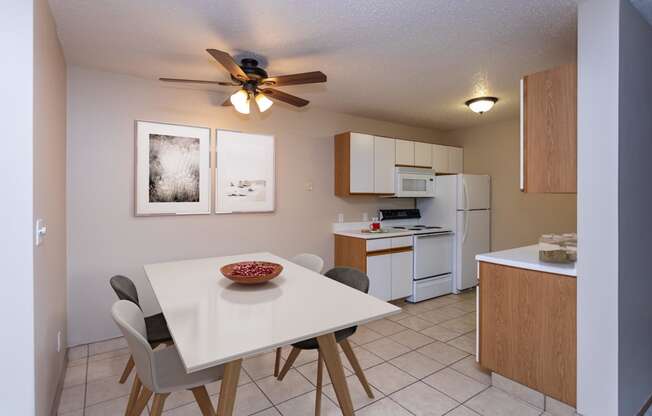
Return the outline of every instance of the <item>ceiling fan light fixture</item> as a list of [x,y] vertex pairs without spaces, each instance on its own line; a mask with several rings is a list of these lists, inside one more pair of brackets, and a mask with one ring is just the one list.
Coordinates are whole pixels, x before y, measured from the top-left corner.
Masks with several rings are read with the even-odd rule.
[[273,101],[269,99],[269,98],[262,93],[257,93],[255,97],[255,100],[261,113],[266,111],[267,110],[273,105]]
[[479,97],[471,99],[465,102],[465,105],[469,107],[474,113],[482,114],[492,109],[493,105],[498,101],[498,97],[490,97]]
[[249,94],[245,89],[241,89],[231,95],[230,99],[231,103],[237,111],[243,114],[249,114],[250,112]]

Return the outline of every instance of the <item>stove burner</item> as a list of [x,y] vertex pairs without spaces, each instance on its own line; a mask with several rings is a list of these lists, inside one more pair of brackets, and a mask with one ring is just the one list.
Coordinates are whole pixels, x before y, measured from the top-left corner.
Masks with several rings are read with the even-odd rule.
[[402,226],[394,226],[391,228],[398,229],[406,229],[406,227]]

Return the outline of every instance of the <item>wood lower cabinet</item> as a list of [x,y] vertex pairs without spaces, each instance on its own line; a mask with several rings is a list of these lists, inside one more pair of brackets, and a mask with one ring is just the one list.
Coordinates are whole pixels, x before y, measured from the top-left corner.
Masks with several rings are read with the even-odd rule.
[[412,269],[413,258],[412,237],[392,237],[367,240],[348,236],[335,235],[335,266],[341,266],[352,267],[362,271],[367,274],[370,280],[369,294],[385,301],[409,297],[412,293],[413,274]]
[[481,262],[479,268],[479,359],[482,366],[572,406],[576,405],[576,279],[571,277]]

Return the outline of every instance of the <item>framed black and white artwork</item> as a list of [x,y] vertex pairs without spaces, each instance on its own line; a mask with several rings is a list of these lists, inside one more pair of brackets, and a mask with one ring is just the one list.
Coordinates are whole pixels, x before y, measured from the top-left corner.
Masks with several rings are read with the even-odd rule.
[[275,207],[275,143],[274,136],[236,132],[223,130],[217,130],[216,135],[215,207],[216,213],[249,212],[273,212]]
[[206,128],[142,121],[136,121],[136,174],[135,193],[136,207],[135,212],[137,216],[146,215],[210,214],[210,150],[211,130]]

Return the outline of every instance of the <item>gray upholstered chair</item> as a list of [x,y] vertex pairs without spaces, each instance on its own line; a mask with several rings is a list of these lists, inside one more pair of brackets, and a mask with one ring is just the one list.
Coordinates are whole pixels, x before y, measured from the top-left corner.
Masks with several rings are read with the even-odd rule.
[[[369,398],[374,398],[373,393],[370,387],[362,369],[347,338],[356,333],[357,327],[352,327],[335,332],[335,338],[342,349]],[[368,294],[369,286],[369,278],[362,272],[356,269],[344,267],[336,267],[326,272],[325,276]],[[320,349],[316,338],[312,338],[307,340],[301,341],[292,345],[292,349],[283,367],[278,376],[278,380],[282,380],[293,365],[302,350],[309,350]],[[320,352],[318,354],[317,387],[315,409],[315,415],[320,416],[322,384],[323,368],[324,362]]]
[[[306,253],[302,253],[293,257],[290,261],[301,266],[313,271],[317,273],[321,273],[323,269],[324,262],[322,258],[314,254]],[[280,362],[282,349],[280,347],[276,349],[276,355],[274,369],[274,376],[278,378],[280,367]]]
[[[163,314],[159,313],[151,316],[145,317],[146,333],[148,341],[153,348],[161,344],[172,344],[172,339]],[[140,308],[139,299],[136,287],[132,280],[127,277],[120,275],[116,275],[110,278],[110,284],[119,299],[129,301],[133,303]],[[131,355],[120,378],[119,382],[122,384],[126,381],[134,365],[134,361]]]
[[174,345],[154,351],[146,338],[147,330],[143,314],[139,307],[131,301],[119,300],[112,306],[112,316],[126,339],[135,362],[136,374],[125,414],[132,416],[139,416],[146,406],[153,393],[154,397],[150,415],[155,416],[161,416],[166,398],[170,393],[182,390],[188,390],[192,392],[199,406],[203,416],[216,416],[205,386],[222,379],[223,375],[223,365],[187,374],[177,350]]

